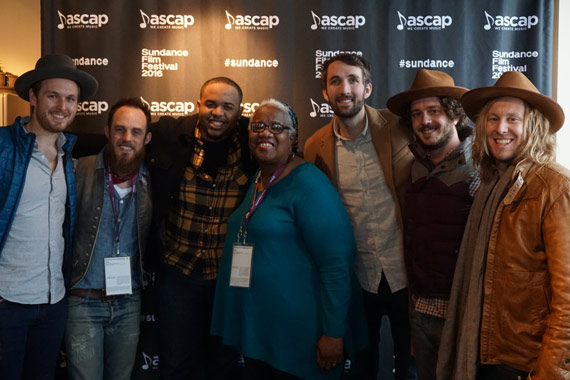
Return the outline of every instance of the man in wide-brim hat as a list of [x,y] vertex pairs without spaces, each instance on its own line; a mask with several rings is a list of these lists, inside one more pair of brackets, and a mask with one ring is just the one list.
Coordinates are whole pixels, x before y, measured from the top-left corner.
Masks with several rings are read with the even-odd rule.
[[468,91],[461,100],[467,114],[476,121],[476,132],[473,147],[473,161],[482,178],[467,224],[458,259],[447,318],[442,337],[438,367],[438,379],[502,379],[531,378],[535,380],[569,379],[570,365],[570,200],[570,172],[556,163],[554,133],[562,127],[564,120],[562,108],[549,97],[542,95],[521,72],[505,72],[495,85]]
[[59,350],[64,333],[66,309],[64,298],[70,258],[70,245],[75,215],[75,183],[71,153],[74,138],[61,132],[74,120],[79,100],[87,99],[97,91],[98,83],[92,76],[76,68],[71,58],[64,55],[55,54],[44,56],[37,61],[35,69],[25,73],[15,82],[15,89],[19,96],[31,103],[31,116],[17,118],[11,126],[0,128],[0,379],[53,379]]
[[419,380],[436,380],[435,370],[441,332],[445,319],[458,250],[478,179],[471,164],[470,151],[472,128],[468,126],[469,120],[462,108],[460,98],[468,89],[456,86],[452,77],[445,72],[423,69],[419,69],[410,89],[393,96],[387,102],[388,109],[400,116],[413,132],[416,139],[408,146],[414,156],[410,179],[406,188],[404,253],[411,301],[410,314],[410,329]]

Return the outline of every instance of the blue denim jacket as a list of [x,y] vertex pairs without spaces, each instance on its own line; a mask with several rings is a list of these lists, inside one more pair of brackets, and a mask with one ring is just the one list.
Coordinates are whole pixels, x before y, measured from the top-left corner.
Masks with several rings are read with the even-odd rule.
[[[104,195],[107,191],[103,155],[103,150],[97,155],[82,158],[77,161],[76,167],[78,208],[77,206],[77,227],[74,235],[72,261],[72,277],[71,284],[75,288],[85,276],[91,265],[96,244],[98,240],[98,235],[101,230],[101,222],[103,210]],[[149,231],[152,211],[149,174],[144,165],[139,172],[136,195],[134,202],[136,217],[136,225],[138,244],[138,278],[142,283],[143,277],[142,269],[143,265],[143,258],[146,247],[147,236]]]

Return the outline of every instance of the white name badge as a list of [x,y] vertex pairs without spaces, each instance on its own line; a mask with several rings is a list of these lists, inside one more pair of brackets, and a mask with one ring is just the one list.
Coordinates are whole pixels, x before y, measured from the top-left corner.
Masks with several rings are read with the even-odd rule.
[[131,272],[130,257],[113,257],[113,258],[104,258],[105,272],[106,295],[109,296],[113,295],[132,294],[132,287]]
[[233,245],[233,250],[230,281],[230,286],[238,287],[249,288],[251,277],[251,269],[253,249],[253,245],[236,244]]

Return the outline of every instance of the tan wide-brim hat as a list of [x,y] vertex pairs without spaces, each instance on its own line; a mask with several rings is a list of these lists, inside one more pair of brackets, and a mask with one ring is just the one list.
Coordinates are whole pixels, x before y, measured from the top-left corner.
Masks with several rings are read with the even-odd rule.
[[73,61],[69,56],[61,54],[52,54],[41,57],[36,64],[35,69],[27,72],[20,76],[16,81],[14,85],[16,93],[25,100],[29,101],[29,89],[36,83],[43,80],[57,78],[69,79],[77,83],[80,88],[80,100],[86,100],[95,94],[98,88],[98,83],[96,79],[85,71],[77,69]]
[[423,69],[417,70],[417,72],[411,87],[409,91],[402,92],[391,97],[387,102],[387,108],[393,113],[400,116],[405,116],[407,105],[416,100],[428,97],[451,97],[459,100],[463,94],[470,90],[466,88],[456,86],[452,77],[445,72]]
[[564,123],[565,117],[562,107],[550,97],[541,94],[528,78],[521,72],[508,71],[503,73],[494,86],[474,89],[468,92],[460,99],[465,112],[473,121],[485,105],[491,100],[502,97],[513,97],[522,99],[540,111],[550,121],[550,132],[554,133],[560,129]]

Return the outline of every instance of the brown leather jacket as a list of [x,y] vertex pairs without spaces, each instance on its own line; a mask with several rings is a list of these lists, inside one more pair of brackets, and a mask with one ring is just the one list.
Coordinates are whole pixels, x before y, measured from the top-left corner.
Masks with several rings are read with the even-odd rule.
[[505,364],[518,369],[531,372],[528,379],[542,380],[570,379],[570,172],[558,164],[538,165],[523,160],[515,169],[514,182],[496,211],[490,235],[484,283],[484,294],[480,341],[480,356],[482,364]]

